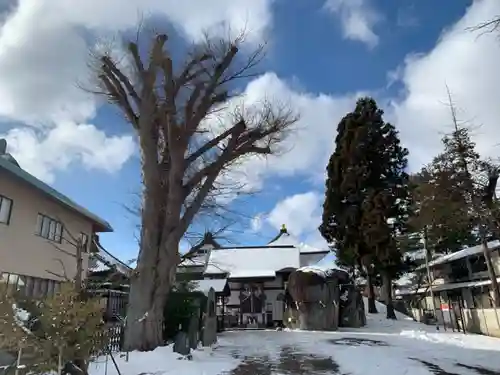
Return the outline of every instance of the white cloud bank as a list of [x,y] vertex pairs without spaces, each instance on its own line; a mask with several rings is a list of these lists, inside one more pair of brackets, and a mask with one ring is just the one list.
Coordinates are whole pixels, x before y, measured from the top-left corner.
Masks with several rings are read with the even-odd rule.
[[[15,155],[26,168],[40,177],[51,180],[56,172],[76,160],[91,168],[99,168],[110,171],[118,169],[133,152],[133,141],[131,135],[109,136],[90,123],[98,106],[94,99],[76,87],[76,82],[87,73],[86,61],[89,46],[82,30],[103,32],[122,30],[134,26],[140,13],[164,15],[190,39],[200,38],[204,29],[211,28],[217,33],[229,21],[234,31],[243,26],[251,33],[250,41],[260,41],[271,22],[271,0],[222,0],[215,2],[196,0],[182,2],[161,0],[133,1],[104,0],[69,3],[64,0],[20,0],[19,5],[6,20],[0,33],[0,117],[28,123],[32,127],[17,127],[6,132]],[[500,139],[496,130],[500,112],[500,71],[497,67],[500,57],[500,43],[496,35],[488,34],[479,37],[465,29],[500,13],[500,3],[496,0],[478,0],[471,5],[462,19],[446,30],[430,52],[409,57],[400,68],[398,77],[404,88],[401,98],[391,99],[386,115],[400,130],[403,141],[409,148],[414,169],[431,158],[440,148],[439,137],[449,129],[450,119],[446,104],[446,84],[450,87],[458,106],[463,109],[462,117],[483,125],[477,132],[478,147],[483,154],[496,154]],[[337,123],[344,114],[353,108],[358,93],[335,96],[298,91],[274,73],[270,72],[250,82],[244,91],[249,101],[257,102],[264,97],[274,97],[288,102],[302,115],[297,127],[284,146],[289,152],[278,158],[271,157],[267,161],[251,160],[243,167],[250,182],[259,187],[264,177],[270,175],[298,175],[312,178],[322,175],[333,146]],[[347,37],[373,44],[378,40],[373,30],[375,23],[373,15],[366,18],[362,0],[345,1],[329,0],[330,9],[351,20],[344,24]],[[320,200],[299,205],[293,210],[294,221],[318,211]],[[350,26],[366,24],[365,32],[353,31]],[[291,218],[284,222],[292,229]],[[306,232],[298,223],[296,230]],[[114,17],[119,7],[121,17]],[[317,214],[309,220],[318,220]]]
[[229,26],[235,32],[245,29],[249,43],[260,41],[271,22],[271,0],[221,0],[209,2],[202,0],[192,0],[180,2],[176,0],[98,0],[77,1],[57,0],[20,0],[10,6],[10,11],[2,16],[3,23],[0,32],[0,117],[5,122],[12,121],[29,125],[7,129],[0,126],[0,136],[7,138],[12,152],[25,169],[48,182],[53,181],[54,172],[77,160],[89,168],[95,168],[111,171],[117,170],[134,152],[134,142],[129,129],[122,129],[122,135],[110,136],[89,123],[95,115],[98,107],[95,98],[79,88],[77,82],[88,79],[89,32],[104,35],[135,27],[142,16],[164,16],[189,39],[197,40],[202,37],[205,30],[226,35]]
[[[463,17],[455,24],[445,30],[431,51],[418,55],[409,56],[399,69],[398,79],[403,85],[404,90],[400,98],[390,99],[390,107],[386,109],[386,118],[394,122],[401,133],[402,140],[410,151],[410,165],[413,170],[417,170],[441,150],[440,140],[443,134],[450,131],[452,125],[449,108],[446,104],[447,98],[446,84],[450,88],[461,118],[481,127],[473,132],[479,150],[483,156],[500,156],[500,131],[499,133],[500,109],[500,40],[497,34],[485,34],[479,37],[467,29],[500,14],[500,3],[496,0],[477,0],[467,10]],[[303,160],[315,160],[322,147],[326,147],[330,154],[337,122],[346,111],[337,113],[335,103],[343,103],[343,98],[337,98],[334,102],[329,96],[308,102],[310,116],[306,121],[312,131],[308,136],[312,138],[305,142],[300,150],[292,150],[280,163],[296,161],[296,168],[314,168],[314,163],[308,163]],[[319,216],[311,216],[310,212],[319,212],[323,199],[307,201],[294,196],[284,197],[267,216],[279,217],[270,224],[276,227],[283,222],[290,226],[292,222],[297,220],[298,229],[302,228],[304,218],[311,221],[311,227],[318,227],[319,223]],[[326,166],[323,161],[317,163],[317,170]],[[316,115],[317,108],[322,108],[323,115]],[[294,204],[290,209],[290,203],[298,200],[304,204]],[[298,196],[302,197],[317,194],[312,192]],[[353,105],[353,100],[347,100],[348,105]],[[334,115],[338,117],[328,117],[327,114]]]
[[473,133],[481,154],[491,156],[500,156],[500,148],[495,146],[500,142],[500,134],[498,130],[500,115],[500,71],[498,67],[500,60],[500,40],[497,33],[478,34],[466,29],[488,20],[500,13],[500,2],[496,0],[477,0],[467,10],[466,14],[455,24],[444,31],[434,48],[429,53],[413,56],[409,56],[400,70],[400,80],[404,87],[403,99],[394,99],[388,113],[401,131],[401,135],[411,154],[411,163],[414,170],[428,161],[440,150],[440,139],[445,132],[449,132],[452,126],[450,112],[447,102],[446,84],[450,89],[454,101],[459,109],[459,117],[481,127]]

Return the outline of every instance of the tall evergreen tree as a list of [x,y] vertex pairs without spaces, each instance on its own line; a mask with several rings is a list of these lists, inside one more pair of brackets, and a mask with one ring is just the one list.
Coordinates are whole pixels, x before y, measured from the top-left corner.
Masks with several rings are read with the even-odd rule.
[[[327,169],[326,191],[322,223],[319,229],[325,239],[334,245],[338,261],[352,267],[361,266],[366,273],[369,290],[369,312],[376,312],[373,284],[375,273],[375,267],[382,264],[385,271],[400,264],[401,256],[396,250],[394,234],[402,225],[404,216],[403,211],[407,197],[407,176],[405,172],[407,151],[401,147],[394,126],[383,122],[383,112],[372,98],[363,98],[358,100],[354,111],[346,115],[339,123],[335,150],[330,159]],[[390,247],[392,252],[385,250],[386,245]],[[389,224],[387,219],[393,219]]]
[[388,123],[383,123],[372,136],[373,140],[374,162],[371,168],[367,199],[364,204],[362,223],[362,229],[367,245],[375,255],[376,262],[382,277],[382,283],[386,297],[387,311],[387,318],[392,319],[396,318],[392,302],[392,281],[406,268],[404,256],[402,249],[398,247],[398,238],[407,231],[407,224],[411,207],[410,196],[409,176],[406,172],[408,150],[402,147],[395,127]]

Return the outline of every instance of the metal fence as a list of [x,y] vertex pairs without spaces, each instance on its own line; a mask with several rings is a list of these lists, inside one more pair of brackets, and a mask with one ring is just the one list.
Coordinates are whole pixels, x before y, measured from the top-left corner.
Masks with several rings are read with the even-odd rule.
[[103,331],[102,332],[102,336],[98,336],[96,341],[103,342],[100,340],[105,340],[104,345],[101,345],[92,352],[92,356],[96,357],[98,356],[105,355],[111,352],[112,353],[121,352],[123,347],[124,327],[122,323],[107,323]]

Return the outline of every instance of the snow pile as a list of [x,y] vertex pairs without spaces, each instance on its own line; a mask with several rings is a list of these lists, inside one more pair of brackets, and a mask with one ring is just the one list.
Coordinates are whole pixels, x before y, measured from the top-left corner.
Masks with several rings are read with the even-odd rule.
[[367,321],[367,328],[373,331],[373,330],[380,333],[399,333],[404,330],[420,329],[420,327],[424,325],[415,321],[410,317],[395,310],[397,320],[386,319],[386,314],[387,310],[386,305],[377,301],[375,302],[378,313],[376,314],[368,314],[368,298],[363,297]]
[[[471,349],[500,351],[500,339],[476,334],[465,334],[448,331],[444,331],[442,325],[438,332],[435,325],[427,325],[415,321],[410,317],[399,312],[395,311],[397,320],[386,319],[386,305],[377,301],[376,304],[378,314],[367,314],[367,325],[364,329],[368,329],[371,333],[398,335],[401,337],[410,338],[437,344],[451,345]],[[368,312],[368,299],[364,297],[365,311]]]
[[89,365],[89,375],[126,375],[149,374],[174,374],[178,375],[182,374],[197,375],[216,375],[232,369],[237,366],[240,360],[219,356],[209,348],[200,349],[192,352],[192,359],[188,360],[184,357],[173,351],[173,345],[160,347],[150,352],[133,352],[129,353],[129,359],[127,362],[124,354],[115,353],[114,356],[120,373],[119,374],[110,357],[102,356]]
[[13,303],[12,305],[12,309],[14,314],[14,320],[16,324],[17,325],[24,331],[29,334],[33,333],[31,332],[29,328],[29,324],[31,316],[29,312]]
[[471,349],[500,351],[500,339],[476,334],[468,334],[448,332],[442,331],[442,327],[440,332],[430,332],[422,330],[403,330],[400,334],[401,336],[425,341],[437,344],[453,345]]

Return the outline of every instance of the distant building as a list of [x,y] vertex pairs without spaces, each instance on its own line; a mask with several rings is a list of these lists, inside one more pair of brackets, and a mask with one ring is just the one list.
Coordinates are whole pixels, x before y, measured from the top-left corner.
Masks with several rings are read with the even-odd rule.
[[[418,320],[423,320],[426,315],[434,316],[440,324],[454,329],[493,336],[500,337],[500,313],[493,307],[493,295],[487,267],[483,253],[482,246],[478,245],[436,258],[428,263],[433,277],[432,289],[434,294],[434,312],[428,284],[410,288],[398,291],[398,296],[407,300],[411,304],[414,317]],[[492,241],[487,244],[490,249],[493,265],[498,277],[500,273],[500,241]],[[416,271],[422,273],[427,272],[424,264]]]
[[[191,250],[178,268],[178,277],[201,280],[199,289],[212,287],[222,296],[219,300],[219,309],[227,321],[224,325],[253,326],[269,326],[283,324],[284,300],[287,281],[291,272],[301,267],[316,264],[330,251],[326,249],[316,249],[301,242],[289,233],[284,225],[279,234],[266,245],[256,246],[221,247],[210,235],[206,236],[202,242]],[[222,292],[228,284],[230,293],[224,297]]]

